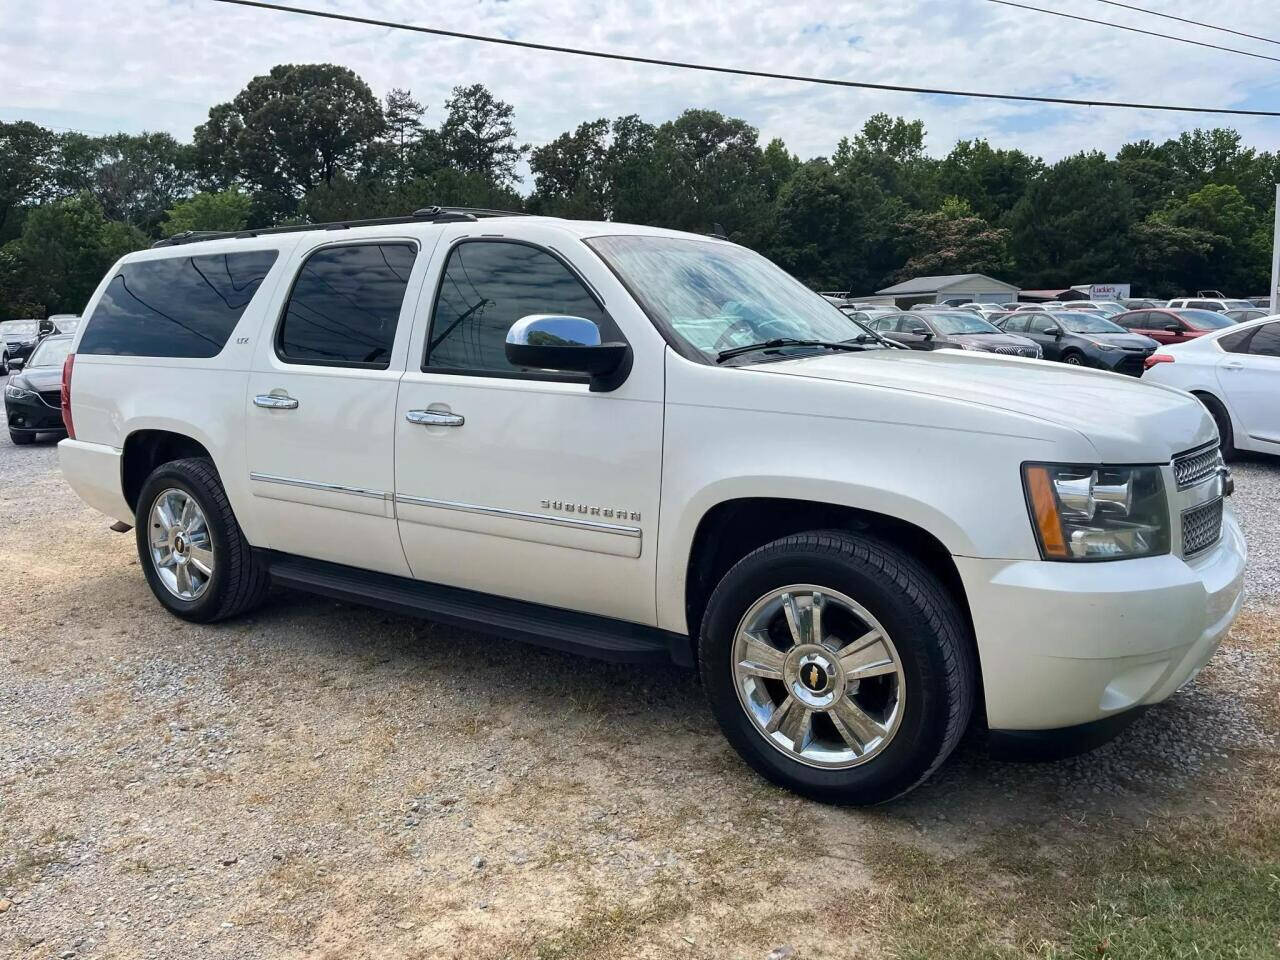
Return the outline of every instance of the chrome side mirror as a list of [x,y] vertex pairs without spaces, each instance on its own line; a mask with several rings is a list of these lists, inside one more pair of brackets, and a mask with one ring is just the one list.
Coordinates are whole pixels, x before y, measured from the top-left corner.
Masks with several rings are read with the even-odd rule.
[[590,375],[592,392],[612,390],[622,383],[630,369],[632,348],[624,342],[603,343],[598,325],[589,319],[572,316],[538,314],[522,317],[509,329],[505,342],[505,355],[513,366],[538,370],[583,373]]
[[11,358],[8,362],[9,369],[12,371],[20,371],[25,365],[25,359],[20,357]]

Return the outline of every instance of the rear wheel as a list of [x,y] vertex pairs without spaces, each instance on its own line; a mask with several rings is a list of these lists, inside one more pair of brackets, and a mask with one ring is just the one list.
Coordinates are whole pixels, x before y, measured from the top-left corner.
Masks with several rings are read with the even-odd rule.
[[793,535],[760,548],[734,566],[715,589],[706,612],[699,647],[699,666],[712,708],[727,738],[751,766],[770,780],[814,799],[843,804],[873,804],[902,795],[930,775],[954,749],[972,714],[976,682],[966,621],[938,579],[913,557],[882,541],[839,530]]
[[136,539],[141,564],[155,597],[172,613],[187,620],[207,622],[230,617],[256,606],[264,598],[270,582],[266,572],[254,555],[235,518],[212,462],[204,458],[192,458],[163,463],[146,479],[136,506]]

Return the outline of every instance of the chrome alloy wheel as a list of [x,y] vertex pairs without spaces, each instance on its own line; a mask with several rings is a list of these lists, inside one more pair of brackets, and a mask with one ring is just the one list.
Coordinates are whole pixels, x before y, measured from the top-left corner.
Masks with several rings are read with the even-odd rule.
[[149,540],[152,563],[159,578],[169,592],[183,601],[194,601],[204,594],[214,573],[215,561],[210,533],[204,513],[194,497],[181,489],[167,488],[155,499],[149,515]]
[[778,588],[754,602],[737,627],[732,654],[735,685],[740,702],[766,740],[782,753],[810,766],[831,769],[854,767],[873,758],[889,744],[900,725],[905,693],[905,678],[900,657],[887,632],[865,608],[838,592],[805,583]]

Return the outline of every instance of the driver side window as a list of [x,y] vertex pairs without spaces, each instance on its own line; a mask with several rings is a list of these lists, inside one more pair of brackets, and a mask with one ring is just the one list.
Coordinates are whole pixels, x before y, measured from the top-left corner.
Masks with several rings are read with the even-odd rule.
[[[624,339],[602,305],[563,262],[546,250],[524,243],[496,240],[462,240],[450,251],[437,292],[424,360],[423,370],[505,376],[533,376],[546,380],[547,374],[529,374],[507,362],[504,341],[511,326],[526,315],[543,314],[574,316],[592,320],[600,329],[602,343]],[[566,375],[555,379],[586,380],[582,375]]]
[[1032,319],[1030,323],[1030,332],[1042,334],[1047,334],[1058,322],[1047,314],[1037,313]]

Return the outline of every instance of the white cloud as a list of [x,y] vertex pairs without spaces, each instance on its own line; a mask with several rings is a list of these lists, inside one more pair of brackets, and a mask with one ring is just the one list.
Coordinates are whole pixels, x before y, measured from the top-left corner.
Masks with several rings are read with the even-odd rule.
[[[252,77],[281,62],[335,62],[356,70],[380,96],[393,86],[412,88],[435,122],[451,87],[480,81],[514,105],[520,139],[539,144],[584,120],[635,113],[657,123],[691,107],[709,107],[753,122],[764,140],[778,135],[802,158],[826,153],[877,110],[925,119],[931,153],[943,154],[957,138],[985,137],[997,146],[1016,146],[1050,160],[1084,149],[1114,150],[1123,142],[1144,137],[1160,140],[1196,126],[1234,125],[1252,146],[1280,148],[1280,123],[1274,120],[1034,105],[884,93],[735,77],[557,55],[251,9],[203,0],[136,0],[127,4],[86,4],[78,0],[0,0],[0,119],[24,119],[91,132],[165,130],[187,139],[212,104],[229,99]],[[674,0],[567,0],[554,4],[522,0],[440,0],[292,0],[318,8],[483,34],[757,69],[906,85],[1105,99],[1277,109],[1280,99],[1273,65],[1257,60],[971,0],[903,0],[897,3],[678,2]],[[1168,12],[1259,31],[1271,22],[1275,0],[1242,0],[1210,8],[1185,0],[1160,4]],[[1079,0],[1056,5],[1071,12],[1215,42],[1225,36]]]

